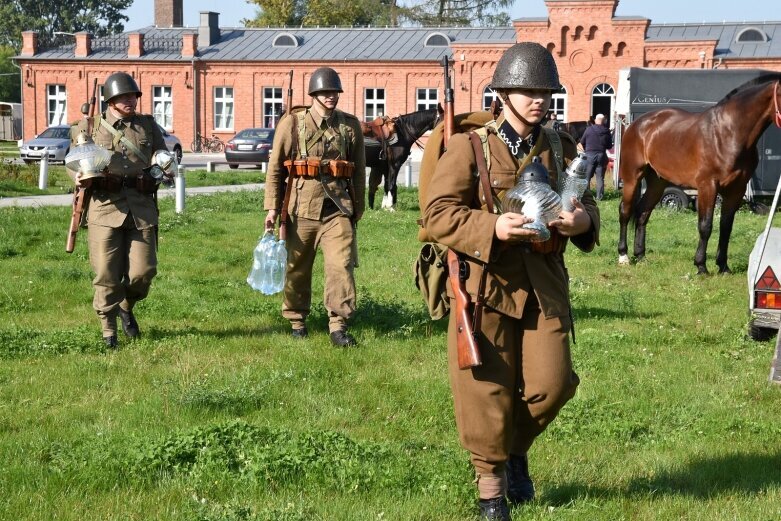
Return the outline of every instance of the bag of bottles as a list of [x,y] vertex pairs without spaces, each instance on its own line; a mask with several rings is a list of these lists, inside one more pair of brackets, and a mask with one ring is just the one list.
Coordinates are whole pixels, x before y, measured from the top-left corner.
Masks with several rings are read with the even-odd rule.
[[253,253],[253,266],[247,278],[248,284],[254,289],[266,295],[271,295],[281,292],[284,286],[287,263],[287,254],[285,240],[276,240],[272,232],[268,230],[261,238]]

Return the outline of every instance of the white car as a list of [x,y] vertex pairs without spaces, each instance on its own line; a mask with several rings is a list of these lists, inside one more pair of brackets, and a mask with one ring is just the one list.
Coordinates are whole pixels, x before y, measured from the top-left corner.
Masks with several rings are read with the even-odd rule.
[[158,124],[158,127],[164,138],[166,145],[169,151],[175,154],[178,163],[181,163],[183,151],[181,143],[179,139],[174,135],[169,133],[168,131]]

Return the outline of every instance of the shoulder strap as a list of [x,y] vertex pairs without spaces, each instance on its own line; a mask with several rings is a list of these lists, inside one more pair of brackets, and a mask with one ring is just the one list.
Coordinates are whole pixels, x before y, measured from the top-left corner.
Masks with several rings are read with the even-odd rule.
[[486,160],[487,154],[484,154],[484,146],[481,138],[476,131],[470,133],[469,137],[473,147],[478,171],[478,177],[482,186],[484,200],[487,208],[490,213],[494,213],[494,206],[493,195],[490,186],[490,174]]
[[296,114],[298,125],[297,133],[299,154],[302,159],[306,159],[308,150],[306,140],[305,121],[305,117],[309,110],[307,109],[297,112]]
[[343,112],[337,109],[336,112],[338,126],[341,138],[339,145],[340,153],[340,158],[344,160],[348,159],[347,149],[348,137],[349,137],[347,129],[349,127],[346,122],[346,119]]
[[542,127],[543,131],[544,131],[551,146],[551,149],[554,155],[557,169],[557,177],[559,179],[564,168],[563,148],[559,134],[554,130],[546,127]]
[[100,117],[100,124],[114,136],[113,144],[115,151],[117,146],[120,142],[124,144],[129,149],[138,157],[142,159],[145,163],[149,163],[149,158],[134,144],[124,136],[121,132],[116,129],[104,119]]

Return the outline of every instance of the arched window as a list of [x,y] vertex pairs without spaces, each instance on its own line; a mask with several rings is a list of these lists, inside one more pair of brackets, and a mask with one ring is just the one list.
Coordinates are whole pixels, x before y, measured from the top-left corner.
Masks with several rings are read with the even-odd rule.
[[428,35],[423,46],[428,47],[449,47],[451,42],[450,38],[446,35],[442,33],[433,33]]
[[604,57],[608,56],[612,47],[612,43],[608,42],[605,42],[603,46],[602,55]]
[[591,26],[589,30],[589,33],[587,38],[589,41],[594,39],[596,35],[598,29],[597,26]]
[[625,42],[619,42],[616,52],[616,56],[623,56],[627,45]]
[[485,87],[483,94],[483,110],[490,110],[491,105],[494,100],[497,100],[501,107],[502,102],[498,95],[494,90],[489,87]]
[[736,38],[736,42],[747,42],[751,43],[762,42],[767,42],[768,40],[767,36],[762,30],[757,28],[750,27],[744,29],[740,32],[738,34]]
[[604,83],[600,83],[593,88],[591,102],[591,114],[595,115],[600,113],[606,116],[608,122],[610,122],[615,100],[615,90],[610,84]]
[[273,47],[298,47],[299,43],[297,38],[293,34],[289,33],[282,33],[276,36],[272,44]]
[[583,32],[584,28],[581,26],[577,26],[573,35],[572,39],[575,40],[579,40]]
[[547,44],[546,49],[552,54],[553,54],[556,46],[555,47],[555,43],[551,42]]

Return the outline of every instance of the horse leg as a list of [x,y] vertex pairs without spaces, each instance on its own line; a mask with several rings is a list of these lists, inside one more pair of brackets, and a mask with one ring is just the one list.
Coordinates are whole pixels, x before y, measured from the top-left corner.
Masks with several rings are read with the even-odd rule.
[[639,185],[637,177],[630,179],[624,179],[622,201],[619,206],[619,218],[620,228],[618,246],[619,259],[618,260],[619,265],[628,265],[630,262],[627,252],[627,227],[628,223],[632,217],[635,193]]
[[646,166],[646,190],[638,204],[636,221],[635,226],[635,232],[634,255],[639,260],[643,259],[645,255],[646,231],[646,225],[657,203],[661,200],[664,190],[668,183],[659,177],[656,173],[650,166]]
[[370,209],[374,209],[375,194],[380,183],[381,174],[378,167],[371,167],[370,171],[368,187],[368,201]]
[[734,218],[737,211],[740,206],[743,196],[741,192],[735,190],[734,195],[732,193],[722,199],[718,247],[716,255],[716,261],[720,274],[731,273],[727,263],[729,242],[734,222]]
[[[706,186],[708,187],[698,187],[697,205],[698,215],[698,229],[700,238],[694,259],[694,263],[700,275],[704,275],[708,274],[706,263],[707,253],[707,245],[712,231],[714,206],[715,208],[716,192],[715,187]],[[726,248],[725,250],[725,260],[726,258]],[[730,232],[731,230],[731,221],[730,223]]]
[[397,199],[397,178],[398,170],[395,164],[389,166],[388,172],[385,178],[385,198],[383,201],[383,207],[392,211],[394,210]]

